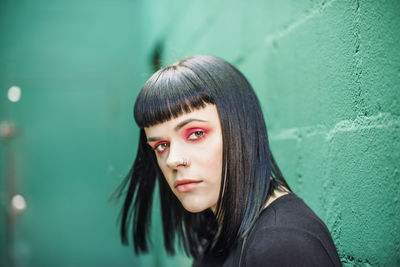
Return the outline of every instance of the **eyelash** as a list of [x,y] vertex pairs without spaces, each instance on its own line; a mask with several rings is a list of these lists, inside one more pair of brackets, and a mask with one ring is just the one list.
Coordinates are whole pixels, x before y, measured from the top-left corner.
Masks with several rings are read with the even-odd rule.
[[[193,131],[190,131],[186,138],[187,140],[195,142],[201,139],[206,135],[206,131],[198,129],[197,129]],[[161,147],[161,145],[168,145],[168,143],[166,142],[159,142],[161,143],[157,143],[153,148],[153,150],[160,154],[163,154],[166,150],[168,148],[164,148],[164,150],[159,150],[157,149]],[[200,133],[202,134],[198,137],[193,139],[189,138],[191,136],[196,133]]]

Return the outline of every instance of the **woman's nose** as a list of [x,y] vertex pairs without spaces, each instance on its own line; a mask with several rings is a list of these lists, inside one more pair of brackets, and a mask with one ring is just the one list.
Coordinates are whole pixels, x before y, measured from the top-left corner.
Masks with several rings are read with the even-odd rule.
[[182,153],[181,149],[180,149],[176,146],[174,146],[170,145],[169,152],[167,160],[167,166],[173,169],[175,169],[181,166],[186,167],[190,165],[190,159]]

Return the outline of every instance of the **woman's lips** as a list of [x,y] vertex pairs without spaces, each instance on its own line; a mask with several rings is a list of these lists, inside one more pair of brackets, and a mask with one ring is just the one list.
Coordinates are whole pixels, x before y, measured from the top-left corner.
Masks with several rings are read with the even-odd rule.
[[201,180],[183,179],[181,180],[176,180],[174,184],[174,186],[177,190],[178,191],[182,192],[186,192],[191,190],[197,186],[198,184],[202,182]]

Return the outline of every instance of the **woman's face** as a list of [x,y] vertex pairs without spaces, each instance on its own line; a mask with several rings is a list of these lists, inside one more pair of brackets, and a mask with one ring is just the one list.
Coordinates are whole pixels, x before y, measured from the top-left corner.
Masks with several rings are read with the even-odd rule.
[[154,149],[157,159],[158,164],[164,175],[172,191],[177,197],[185,209],[194,213],[210,208],[215,212],[215,210],[219,195],[222,171],[222,135],[221,128],[216,106],[212,104],[208,104],[205,108],[195,110],[165,122],[144,129],[147,137],[148,144]]

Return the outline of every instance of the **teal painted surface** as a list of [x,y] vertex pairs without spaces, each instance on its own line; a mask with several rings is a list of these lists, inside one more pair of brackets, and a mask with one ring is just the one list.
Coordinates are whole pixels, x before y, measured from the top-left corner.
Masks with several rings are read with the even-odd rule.
[[262,103],[269,131],[272,148],[293,190],[305,200],[326,223],[332,234],[344,266],[400,266],[400,245],[398,239],[400,235],[400,163],[400,3],[396,1],[346,1],[342,0],[320,1],[191,1],[189,5],[183,1],[154,1],[150,9],[157,19],[150,39],[165,41],[164,63],[167,64],[194,54],[210,54],[219,56],[235,64],[250,80]]
[[[188,266],[191,262],[184,257],[168,258],[163,251],[159,216],[155,223],[153,241],[154,249],[150,255],[136,257],[133,253],[133,247],[122,247],[116,222],[121,204],[108,201],[110,195],[128,171],[136,152],[138,132],[132,119],[132,111],[134,98],[147,76],[149,65],[142,40],[147,36],[144,10],[140,1],[25,1],[0,1],[0,121],[11,121],[17,126],[17,134],[10,140],[1,140],[0,147],[1,171],[0,186],[0,266]],[[5,211],[8,207],[7,179],[13,168],[7,160],[13,157],[16,167],[15,177],[16,181],[15,193],[23,194],[27,203],[27,211],[17,216],[12,234],[14,241],[6,240],[6,221]],[[7,89],[14,85],[21,86],[22,96],[20,102],[12,103],[7,99]]]
[[[19,188],[28,200],[28,210],[19,216],[16,253],[21,266],[88,266],[127,265],[142,266],[191,265],[184,257],[168,258],[163,251],[160,236],[160,220],[156,221],[153,254],[135,258],[130,249],[120,246],[114,221],[120,206],[107,202],[107,198],[129,167],[136,152],[137,129],[132,120],[132,108],[135,96],[152,71],[149,65],[154,48],[161,42],[164,46],[162,61],[167,64],[194,54],[213,54],[234,63],[249,79],[261,101],[266,119],[273,151],[290,185],[316,212],[326,223],[332,234],[344,266],[400,266],[400,204],[400,1],[348,1],[342,0],[272,1],[186,1],[94,1],[57,3],[52,1],[20,2],[2,1],[0,11],[0,119],[15,121],[21,133],[10,142],[0,144],[1,206],[3,210],[6,204],[4,192],[7,151],[14,151]],[[22,89],[21,102],[9,103],[4,95],[11,85],[19,85]],[[4,248],[4,238],[0,237],[0,248]]]

